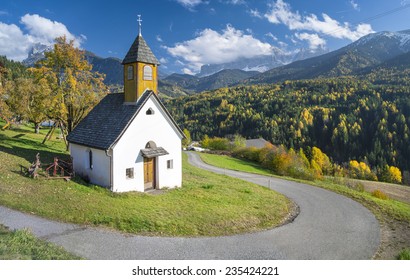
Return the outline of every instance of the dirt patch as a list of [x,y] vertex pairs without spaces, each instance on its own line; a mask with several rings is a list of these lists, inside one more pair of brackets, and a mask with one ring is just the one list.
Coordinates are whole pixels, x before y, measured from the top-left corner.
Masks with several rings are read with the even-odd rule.
[[353,179],[350,181],[358,182],[362,184],[364,188],[364,190],[368,192],[372,192],[376,190],[381,190],[391,198],[396,200],[410,204],[410,186],[405,186],[394,184],[379,182],[368,181],[360,180],[353,180]]
[[383,260],[396,259],[397,255],[401,250],[406,248],[410,248],[410,223],[402,221],[392,220],[388,217],[383,216],[379,218],[381,229],[381,240],[380,245],[378,250],[373,258]]

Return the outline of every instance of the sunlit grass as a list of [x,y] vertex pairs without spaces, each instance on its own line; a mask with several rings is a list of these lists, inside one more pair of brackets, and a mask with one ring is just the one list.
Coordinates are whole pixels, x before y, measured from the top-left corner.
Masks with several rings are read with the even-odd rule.
[[36,136],[29,128],[22,126],[19,129],[0,131],[0,204],[51,219],[82,224],[105,226],[127,232],[148,235],[177,236],[212,236],[234,234],[259,230],[276,226],[280,224],[289,211],[290,201],[283,196],[268,189],[250,183],[198,169],[188,164],[185,154],[183,158],[183,188],[170,190],[158,195],[135,193],[116,194],[102,188],[90,185],[77,179],[67,182],[59,180],[32,179],[21,175],[19,164],[28,167],[39,151],[42,162],[51,163],[54,156],[67,157],[63,141],[55,138],[43,145],[41,143],[45,132]]
[[64,260],[79,259],[79,258],[67,252],[62,248],[53,244],[46,242],[35,237],[27,230],[10,231],[0,224],[0,259],[3,260]]

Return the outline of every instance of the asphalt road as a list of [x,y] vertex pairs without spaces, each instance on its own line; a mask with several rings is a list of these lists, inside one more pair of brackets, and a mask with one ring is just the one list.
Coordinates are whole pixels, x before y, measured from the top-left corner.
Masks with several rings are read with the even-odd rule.
[[268,187],[285,195],[294,201],[300,208],[300,213],[293,222],[280,227],[255,233],[220,237],[182,238],[152,237],[129,235],[103,229],[76,225],[51,221],[31,215],[22,213],[0,206],[0,223],[5,225],[12,229],[30,228],[33,233],[37,236],[62,246],[67,250],[79,256],[89,259],[352,259],[371,259],[378,247],[380,238],[380,231],[378,222],[369,210],[353,200],[326,190],[307,185],[275,178],[222,169],[207,165],[201,161],[198,155],[193,153],[188,153],[190,163],[201,168],[241,179]]

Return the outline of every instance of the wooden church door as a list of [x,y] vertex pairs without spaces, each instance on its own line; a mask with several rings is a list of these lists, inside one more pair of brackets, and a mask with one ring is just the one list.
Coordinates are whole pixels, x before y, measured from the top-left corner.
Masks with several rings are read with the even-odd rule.
[[147,189],[154,188],[155,178],[155,163],[154,158],[144,158],[144,184],[145,189]]

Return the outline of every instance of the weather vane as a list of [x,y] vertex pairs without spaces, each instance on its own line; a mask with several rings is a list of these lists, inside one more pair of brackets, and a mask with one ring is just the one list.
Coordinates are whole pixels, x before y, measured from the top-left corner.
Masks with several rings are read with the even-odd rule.
[[141,25],[142,21],[141,16],[142,15],[138,15],[138,20],[137,20],[139,24],[139,36],[143,36],[142,35],[141,28],[142,30]]

